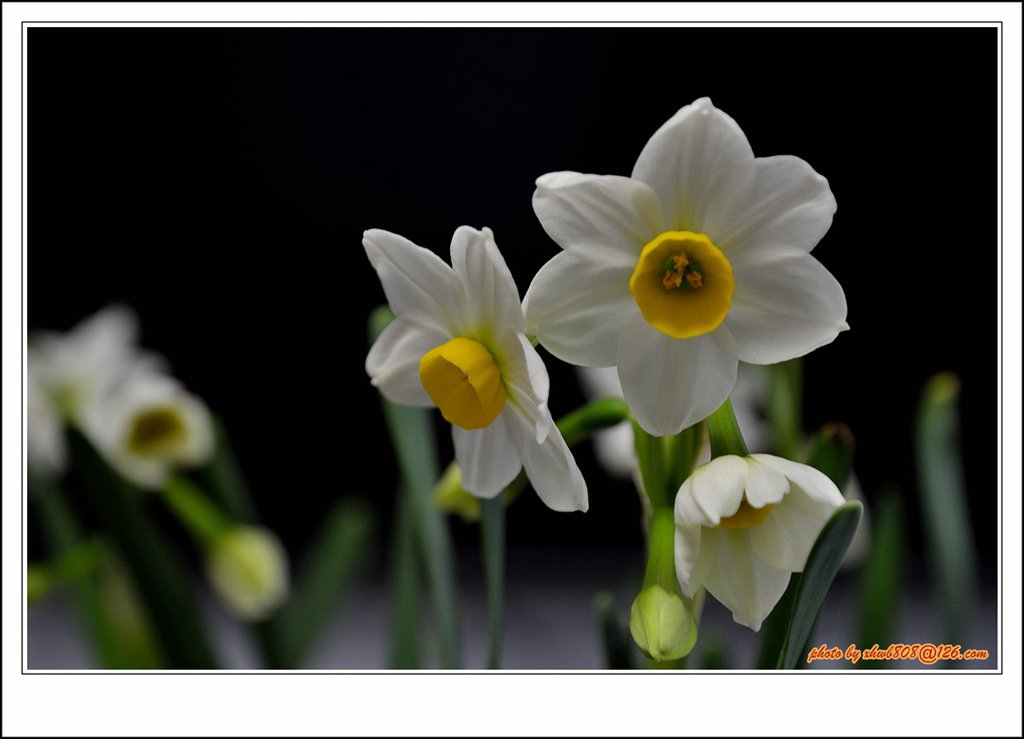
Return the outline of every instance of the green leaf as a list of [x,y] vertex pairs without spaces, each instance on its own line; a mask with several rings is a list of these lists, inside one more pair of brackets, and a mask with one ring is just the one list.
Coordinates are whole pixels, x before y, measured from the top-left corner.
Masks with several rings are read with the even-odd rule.
[[771,366],[770,396],[767,406],[767,414],[773,437],[776,452],[779,456],[789,459],[799,459],[803,440],[802,403],[802,359],[796,359]]
[[133,488],[112,471],[80,433],[72,430],[69,436],[71,451],[94,511],[128,566],[151,619],[170,669],[215,669],[217,665],[203,626],[195,593],[181,561],[171,547],[162,531],[153,525],[143,508],[143,493]]
[[418,630],[417,617],[420,593],[419,584],[420,575],[416,553],[416,534],[414,526],[412,505],[408,495],[398,494],[392,539],[390,583],[391,587],[390,618],[389,630],[390,636],[390,664],[393,669],[417,669],[419,665]]
[[977,566],[963,475],[960,440],[960,421],[957,407],[960,391],[960,381],[950,373],[942,373],[931,378],[924,388],[919,407],[915,434],[917,471],[919,479],[924,528],[931,578],[945,626],[945,642],[956,644],[963,643],[976,597]]
[[372,513],[365,503],[352,499],[337,504],[331,511],[299,568],[292,594],[286,605],[263,627],[274,636],[268,642],[275,651],[273,666],[278,669],[294,669],[299,666],[319,637],[338,603],[351,588],[367,558],[374,525]]
[[488,612],[488,646],[487,669],[499,669],[503,643],[503,618],[505,575],[505,536],[506,506],[503,493],[495,498],[481,501],[481,540]]
[[29,480],[31,499],[39,516],[40,527],[48,549],[55,562],[57,579],[68,584],[74,595],[78,611],[101,666],[108,669],[136,669],[159,668],[162,664],[154,645],[150,643],[145,648],[126,640],[116,627],[103,596],[98,566],[90,567],[87,573],[80,572],[81,567],[73,566],[74,572],[67,572],[66,559],[84,551],[95,551],[96,547],[83,538],[80,526],[59,485],[50,478],[32,476]]
[[[871,552],[860,577],[859,592],[859,613],[858,642],[862,649],[878,644],[883,648],[894,641],[894,625],[898,620],[901,607],[906,553],[905,526],[901,495],[896,489],[890,489],[883,492],[872,511],[872,543]],[[888,662],[881,660],[858,660],[857,666],[863,668],[878,668],[886,666]]]
[[[442,667],[450,669],[459,668],[461,653],[453,545],[444,514],[431,503],[430,496],[439,474],[432,418],[428,410],[398,405],[382,398],[382,405],[400,471],[402,495],[408,496],[420,556],[424,566],[429,594],[434,610],[437,641]],[[372,343],[394,316],[389,309],[381,306],[370,316],[370,339]]]
[[824,526],[809,554],[804,570],[800,576],[787,629],[787,635],[777,661],[777,669],[794,669],[804,655],[803,650],[828,591],[859,524],[864,508],[857,500],[843,504],[835,511]]

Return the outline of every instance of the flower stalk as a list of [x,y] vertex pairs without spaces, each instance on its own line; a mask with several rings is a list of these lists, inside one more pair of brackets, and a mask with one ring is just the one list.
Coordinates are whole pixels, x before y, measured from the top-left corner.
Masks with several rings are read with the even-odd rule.
[[749,455],[749,451],[744,440],[729,399],[727,399],[707,420],[707,424],[710,441],[712,459],[726,455],[734,455],[742,457]]

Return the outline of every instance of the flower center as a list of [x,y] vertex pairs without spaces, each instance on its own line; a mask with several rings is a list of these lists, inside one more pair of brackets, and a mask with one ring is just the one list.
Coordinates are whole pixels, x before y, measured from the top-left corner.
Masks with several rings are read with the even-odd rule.
[[731,265],[725,255],[703,234],[686,231],[668,231],[659,235],[644,247],[630,280],[630,288],[645,320],[659,331],[677,339],[691,338],[711,331],[718,327],[728,313],[735,284]]
[[130,451],[141,456],[154,457],[161,457],[173,452],[175,446],[183,439],[187,432],[185,421],[179,411],[172,407],[156,407],[144,411],[136,415],[132,422],[127,445]]
[[749,504],[746,498],[744,497],[739,508],[735,514],[726,518],[721,519],[718,525],[719,528],[734,529],[740,529],[751,528],[760,524],[766,519],[774,504],[769,504],[761,508],[755,508]]
[[490,352],[480,343],[464,337],[457,337],[427,352],[420,360],[419,368],[421,383],[431,399],[440,410],[446,420],[465,429],[475,429],[487,427],[495,420],[505,404],[506,394],[500,372]]

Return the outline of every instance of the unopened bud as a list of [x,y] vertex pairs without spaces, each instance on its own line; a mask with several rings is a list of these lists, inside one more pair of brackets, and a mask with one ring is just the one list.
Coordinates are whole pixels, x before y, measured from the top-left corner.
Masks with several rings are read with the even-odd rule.
[[688,654],[696,644],[697,628],[694,614],[679,594],[666,591],[657,583],[645,588],[632,603],[630,618],[630,630],[636,644],[647,657],[660,662],[680,659]]
[[215,592],[230,611],[243,620],[258,621],[265,618],[287,599],[289,588],[288,564],[285,550],[276,536],[267,529],[247,526],[235,526],[224,531],[211,545],[207,557],[207,576]]

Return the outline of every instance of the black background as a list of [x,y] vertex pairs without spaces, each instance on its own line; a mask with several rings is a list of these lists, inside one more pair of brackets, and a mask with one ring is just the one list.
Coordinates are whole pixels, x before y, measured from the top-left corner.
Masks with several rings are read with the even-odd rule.
[[[858,439],[856,468],[870,500],[883,483],[895,482],[915,501],[911,429],[921,383],[936,370],[952,369],[963,379],[966,468],[972,515],[983,565],[994,572],[996,513],[997,224],[996,220],[997,38],[995,29],[909,28],[667,28],[503,29],[33,28],[28,31],[28,187],[27,272],[29,328],[64,328],[114,300],[134,305],[144,325],[143,345],[169,356],[177,375],[225,418],[265,519],[293,547],[301,547],[338,495],[363,495],[388,519],[396,476],[376,396],[363,370],[366,317],[384,295],[361,247],[361,231],[372,226],[398,232],[444,256],[457,225],[491,226],[523,294],[537,269],[558,251],[535,219],[530,203],[535,177],[555,169],[627,175],[648,137],[680,107],[705,94],[739,122],[757,155],[797,154],[828,178],[839,205],[833,226],[814,253],[845,287],[852,330],[806,359],[806,426],[842,419]],[[588,448],[576,455],[591,486],[588,514],[553,514],[527,494],[509,512],[510,546],[640,548],[639,505],[629,484],[604,482]],[[557,417],[581,402],[572,369],[545,355],[552,378],[551,406]],[[459,542],[476,536],[459,523]]]

